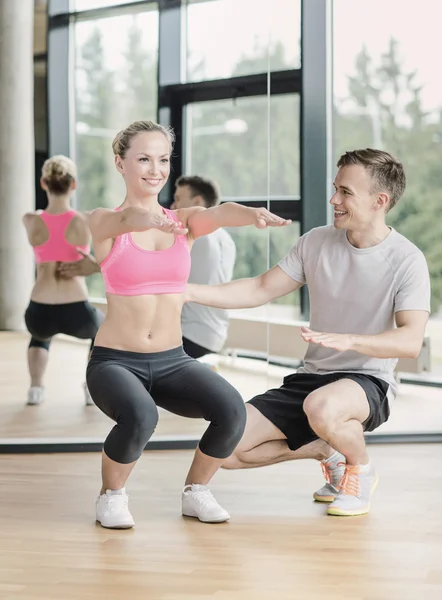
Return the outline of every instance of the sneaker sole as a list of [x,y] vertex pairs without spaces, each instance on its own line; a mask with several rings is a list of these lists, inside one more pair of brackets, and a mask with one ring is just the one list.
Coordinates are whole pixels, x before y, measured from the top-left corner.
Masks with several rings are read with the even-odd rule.
[[41,404],[45,401],[45,398],[42,398],[42,399],[34,401],[32,400],[28,400],[26,403],[27,406],[37,406]]
[[330,503],[334,501],[336,498],[336,494],[335,496],[329,495],[331,496],[318,496],[315,492],[313,495],[314,500],[318,502],[326,503]]
[[213,520],[204,520],[194,514],[187,514],[183,512],[181,515],[185,517],[198,519],[200,522],[207,523],[211,523],[213,524],[227,522],[230,518],[230,516],[226,518],[219,519]]
[[[346,511],[342,509],[331,507],[327,508],[327,514],[333,516],[361,516],[369,513],[370,507],[370,503],[363,509],[351,511]],[[373,494],[377,486],[378,482],[378,477],[376,473],[375,480],[371,488],[370,494]]]
[[104,528],[115,529],[129,529],[134,527],[135,525],[134,523],[129,525],[130,524],[118,525],[105,525],[100,521],[97,518],[96,523],[100,525]]

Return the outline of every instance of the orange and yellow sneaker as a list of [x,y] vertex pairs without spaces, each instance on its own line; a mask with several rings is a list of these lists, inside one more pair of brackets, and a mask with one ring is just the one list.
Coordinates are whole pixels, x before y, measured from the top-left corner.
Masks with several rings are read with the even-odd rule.
[[338,493],[341,480],[344,474],[346,458],[343,455],[336,451],[333,455],[326,460],[321,462],[322,470],[326,481],[325,485],[313,494],[314,499],[318,502],[333,502]]
[[378,478],[377,474],[370,462],[368,465],[345,465],[345,470],[344,475],[340,483],[340,488],[335,500],[331,503],[327,509],[327,514],[337,516],[355,516],[367,514],[369,512],[371,495],[377,486]]

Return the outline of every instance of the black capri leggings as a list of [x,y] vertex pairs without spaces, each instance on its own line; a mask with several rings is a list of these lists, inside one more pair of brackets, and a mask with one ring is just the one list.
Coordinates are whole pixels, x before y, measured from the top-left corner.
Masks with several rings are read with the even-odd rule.
[[186,355],[182,347],[155,353],[143,353],[124,351],[101,347],[94,347],[87,369],[87,385],[95,404],[116,423],[104,443],[104,451],[110,459],[123,464],[131,463],[140,457],[158,422],[158,406],[178,415],[190,418],[203,418],[211,423],[199,442],[199,449],[206,455],[220,459],[230,456],[241,438],[245,428],[246,414],[244,402],[238,391],[209,367]]
[[82,301],[64,304],[50,304],[38,303],[31,300],[25,313],[25,322],[28,330],[32,337],[28,347],[40,347],[48,350],[53,336],[61,333],[81,339],[92,339],[91,348],[98,330],[105,316],[87,301]]

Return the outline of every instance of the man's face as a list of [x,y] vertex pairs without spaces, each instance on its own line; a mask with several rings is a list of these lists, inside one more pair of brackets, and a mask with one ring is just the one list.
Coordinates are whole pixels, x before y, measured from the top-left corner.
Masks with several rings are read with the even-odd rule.
[[191,188],[187,185],[178,185],[175,190],[174,197],[174,201],[171,207],[176,210],[196,206],[204,206],[201,196],[197,195],[193,195]]
[[364,230],[374,225],[380,218],[384,219],[389,199],[386,193],[373,192],[373,184],[370,173],[361,165],[342,166],[338,171],[334,182],[335,192],[330,201],[334,209],[334,227],[341,229],[347,229],[351,231]]

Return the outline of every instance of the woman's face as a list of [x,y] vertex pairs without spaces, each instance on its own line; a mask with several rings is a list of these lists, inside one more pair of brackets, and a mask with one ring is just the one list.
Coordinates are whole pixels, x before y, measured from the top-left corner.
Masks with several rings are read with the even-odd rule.
[[115,161],[117,169],[123,176],[128,190],[129,190],[137,196],[157,196],[166,183],[170,173],[170,156],[171,150],[169,141],[163,132],[142,132],[136,135],[132,140],[129,148],[123,160],[120,156],[115,156]]

